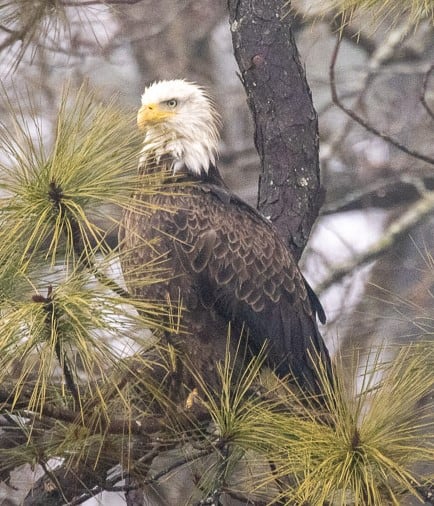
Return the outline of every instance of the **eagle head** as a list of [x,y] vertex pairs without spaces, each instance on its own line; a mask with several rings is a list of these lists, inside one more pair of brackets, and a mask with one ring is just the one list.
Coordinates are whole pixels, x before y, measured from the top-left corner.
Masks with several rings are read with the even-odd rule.
[[142,153],[145,158],[151,154],[158,158],[169,154],[173,160],[173,172],[185,170],[197,176],[207,174],[210,166],[215,164],[217,150],[219,139],[218,129],[220,121],[212,101],[203,88],[195,84],[182,80],[157,81],[146,88],[141,98],[141,105],[137,118],[138,127],[146,133]]

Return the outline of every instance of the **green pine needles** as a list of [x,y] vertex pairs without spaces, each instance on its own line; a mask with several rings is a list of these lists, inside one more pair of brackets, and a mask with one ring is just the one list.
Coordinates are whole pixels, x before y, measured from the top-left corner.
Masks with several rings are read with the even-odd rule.
[[[308,8],[317,17],[333,15],[336,19],[338,24],[341,28],[347,24],[355,20],[360,20],[364,28],[372,30],[382,25],[382,28],[390,29],[400,23],[404,23],[409,26],[416,26],[423,21],[434,22],[434,0],[323,0],[320,2],[311,2]],[[369,26],[366,27],[366,20],[369,20]],[[288,2],[288,6],[290,9],[290,3]]]
[[434,0],[331,0],[327,0],[324,4],[325,8],[334,10],[342,19],[343,23],[349,22],[355,16],[359,14],[369,14],[377,25],[387,18],[396,22],[404,18],[409,20],[411,24],[416,25],[425,19],[434,21]]
[[333,388],[328,384],[325,370],[320,372],[326,393],[324,405],[308,398],[263,370],[263,354],[251,361],[242,372],[234,373],[234,357],[229,354],[219,370],[221,384],[218,391],[211,392],[203,381],[198,381],[205,394],[200,400],[209,412],[213,422],[206,435],[208,454],[201,462],[202,467],[195,462],[189,465],[202,476],[198,486],[206,497],[212,497],[217,489],[235,499],[241,497],[260,504],[366,506],[406,504],[411,496],[422,500],[424,487],[432,484],[432,469],[434,462],[433,388],[434,382],[432,371],[434,348],[432,343],[422,343],[401,349],[385,348],[362,358],[355,353],[353,363],[354,381],[349,380],[348,370],[338,363],[335,370],[336,383]]
[[[108,380],[106,373],[115,364],[119,368],[121,356],[134,354],[143,347],[143,328],[157,329],[167,309],[154,302],[125,300],[126,292],[106,275],[116,255],[109,243],[109,237],[118,223],[119,208],[130,205],[132,191],[139,183],[136,167],[139,139],[132,119],[112,103],[99,104],[94,95],[83,86],[76,93],[66,86],[59,106],[54,137],[43,131],[37,120],[13,109],[12,100],[7,101],[10,119],[0,125],[1,162],[0,235],[0,313],[0,382],[15,376],[16,382],[7,401],[11,408],[22,404],[22,389],[26,387],[27,409],[41,413],[48,397],[59,395],[68,406],[70,396],[78,409],[89,396],[97,395],[104,408],[104,399],[99,393],[100,383]],[[141,183],[151,190],[153,183],[142,179]],[[156,277],[149,267],[149,283]],[[102,226],[101,216],[108,225]],[[110,341],[118,343],[115,348]]]
[[20,250],[22,265],[43,249],[52,266],[57,262],[59,254],[68,261],[80,255],[90,256],[95,246],[104,248],[104,232],[99,227],[94,212],[104,214],[103,204],[126,204],[137,181],[135,166],[139,144],[133,123],[111,104],[105,106],[96,104],[93,96],[81,88],[73,100],[70,96],[71,92],[66,88],[61,100],[54,139],[50,146],[44,140],[50,137],[50,132],[43,131],[36,120],[28,119],[23,113],[17,116],[9,103],[12,123],[0,125],[0,139],[6,158],[0,166],[3,175],[1,186],[3,191],[0,241],[9,247],[0,250],[0,259],[7,259],[13,251]]
[[[351,504],[367,506],[394,504],[405,504],[406,494],[418,496],[418,486],[431,478],[417,474],[416,464],[433,463],[434,447],[432,416],[433,406],[431,396],[434,379],[431,371],[434,347],[430,344],[410,346],[398,352],[392,349],[374,353],[369,357],[355,360],[357,374],[351,385],[345,387],[344,380],[349,375],[337,366],[336,372],[336,388],[328,390],[328,411],[332,417],[328,418],[312,416],[312,410],[301,411],[302,419],[296,424],[293,418],[291,430],[285,432],[284,426],[289,426],[284,417],[280,419],[271,417],[270,424],[277,423],[280,427],[273,436],[276,454],[275,460],[276,472],[283,479],[294,474],[294,486],[281,492],[285,504],[329,504],[344,505]],[[425,398],[426,404],[420,401]]]

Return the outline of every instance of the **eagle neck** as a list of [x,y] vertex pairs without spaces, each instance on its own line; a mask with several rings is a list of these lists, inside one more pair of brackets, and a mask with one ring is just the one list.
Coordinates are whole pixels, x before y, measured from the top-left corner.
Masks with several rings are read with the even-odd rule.
[[154,163],[159,164],[161,160],[167,160],[169,157],[172,161],[171,168],[173,174],[186,171],[193,176],[201,178],[206,176],[211,171],[215,171],[215,164],[218,138],[212,132],[203,132],[203,136],[197,133],[193,135],[179,134],[175,131],[169,131],[162,128],[155,127],[148,130],[144,142],[140,158],[140,165],[149,164],[150,159]]

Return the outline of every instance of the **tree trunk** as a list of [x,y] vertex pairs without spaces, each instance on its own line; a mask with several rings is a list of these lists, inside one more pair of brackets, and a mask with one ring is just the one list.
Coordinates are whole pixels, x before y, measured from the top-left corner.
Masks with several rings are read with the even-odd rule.
[[290,8],[284,0],[228,0],[230,20],[234,51],[241,73],[241,78],[247,94],[248,104],[252,112],[255,126],[255,144],[261,159],[261,172],[259,188],[258,207],[263,214],[271,219],[286,240],[295,257],[299,259],[308,239],[311,229],[324,199],[320,188],[318,152],[319,144],[317,115],[314,109],[310,92],[291,29],[291,15],[285,15]]

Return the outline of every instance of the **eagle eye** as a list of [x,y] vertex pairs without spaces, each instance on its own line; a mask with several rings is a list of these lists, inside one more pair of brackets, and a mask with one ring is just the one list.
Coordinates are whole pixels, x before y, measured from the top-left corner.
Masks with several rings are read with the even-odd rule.
[[171,99],[166,101],[166,105],[170,108],[174,108],[176,107],[178,103],[176,99]]

